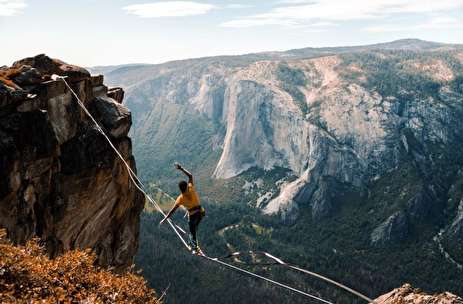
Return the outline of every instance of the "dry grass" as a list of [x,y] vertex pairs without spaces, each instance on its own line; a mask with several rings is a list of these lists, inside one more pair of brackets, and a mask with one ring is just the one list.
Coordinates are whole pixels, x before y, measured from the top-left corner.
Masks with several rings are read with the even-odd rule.
[[36,239],[31,240],[24,246],[14,246],[5,239],[5,231],[0,231],[0,303],[7,303],[128,303],[159,304],[155,292],[147,286],[143,278],[133,273],[115,274],[110,271],[93,266],[96,256],[89,251],[71,251],[55,259],[49,259]]

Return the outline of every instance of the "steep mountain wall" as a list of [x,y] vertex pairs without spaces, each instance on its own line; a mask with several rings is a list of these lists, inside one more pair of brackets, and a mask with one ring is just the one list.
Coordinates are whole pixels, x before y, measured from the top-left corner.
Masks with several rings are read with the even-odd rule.
[[145,200],[129,182],[129,176],[112,150],[81,109],[63,82],[49,79],[52,74],[68,76],[67,80],[87,107],[111,137],[113,143],[135,170],[131,140],[127,135],[131,125],[131,113],[122,105],[123,91],[119,89],[110,90],[104,85],[102,76],[91,76],[87,70],[41,55],[16,62],[12,67],[1,67],[0,72],[0,170],[2,177],[0,184],[0,226],[6,228],[10,239],[21,244],[36,234],[45,242],[47,250],[52,256],[76,248],[93,248],[98,256],[98,262],[103,265],[125,266],[130,264],[138,246],[139,218]]

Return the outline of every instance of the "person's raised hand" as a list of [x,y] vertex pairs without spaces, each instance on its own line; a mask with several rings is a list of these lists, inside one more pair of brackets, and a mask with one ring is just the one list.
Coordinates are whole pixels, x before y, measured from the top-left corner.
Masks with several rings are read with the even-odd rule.
[[178,163],[177,162],[173,165],[175,165],[176,169],[181,170],[182,166]]

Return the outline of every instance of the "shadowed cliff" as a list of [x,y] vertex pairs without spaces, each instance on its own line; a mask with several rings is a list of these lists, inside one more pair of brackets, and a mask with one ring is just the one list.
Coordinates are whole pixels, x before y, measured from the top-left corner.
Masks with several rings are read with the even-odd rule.
[[128,174],[110,147],[88,118],[84,114],[63,82],[50,80],[53,74],[64,76],[86,106],[104,129],[123,156],[135,170],[131,140],[127,135],[131,125],[131,113],[122,105],[123,93],[121,89],[109,89],[104,85],[102,76],[91,76],[87,70],[41,55],[15,62],[11,67],[0,67],[0,170],[2,177],[0,184],[0,226],[7,229],[9,238],[16,243],[23,243],[33,236],[39,236],[44,242],[48,252],[52,257],[69,250],[91,248],[96,252],[98,264],[124,267],[131,264],[138,246],[139,218],[144,202],[143,196],[130,184]]

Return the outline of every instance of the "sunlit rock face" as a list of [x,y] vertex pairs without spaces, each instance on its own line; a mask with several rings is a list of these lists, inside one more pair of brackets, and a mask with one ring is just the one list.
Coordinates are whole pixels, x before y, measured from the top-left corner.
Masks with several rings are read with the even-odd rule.
[[[108,95],[108,88],[104,85],[102,76],[91,76],[87,70],[42,55],[17,61],[13,66],[0,68],[0,167],[2,174],[0,185],[0,226],[6,228],[11,239],[19,244],[34,236],[42,238],[50,255],[54,256],[62,252],[78,248],[93,248],[98,256],[98,262],[102,265],[125,266],[130,265],[138,245],[139,217],[145,201],[130,182],[128,174],[112,149],[78,105],[72,94],[62,81],[52,81],[50,75],[56,74],[64,76],[86,106],[110,136],[113,143],[135,171],[135,163],[131,150],[131,140],[127,135],[131,125],[131,113],[121,103],[123,94],[121,90],[112,90]],[[109,96],[120,96],[118,101]]]
[[418,289],[413,289],[410,284],[406,284],[401,287],[396,289],[374,300],[375,303],[380,304],[419,304],[423,303],[432,304],[459,304],[463,303],[463,299],[458,296],[453,294],[449,292],[445,292],[438,294],[431,295],[423,292]]
[[276,86],[270,79],[276,67],[276,63],[259,62],[233,76],[225,93],[227,97],[224,105],[223,122],[226,127],[226,133],[223,142],[223,151],[214,173],[215,178],[229,178],[235,176],[252,167],[260,167],[268,170],[276,166],[288,167],[297,172],[302,172],[301,167],[305,160],[308,153],[307,138],[308,129],[306,121],[301,116],[297,107],[286,94]]

